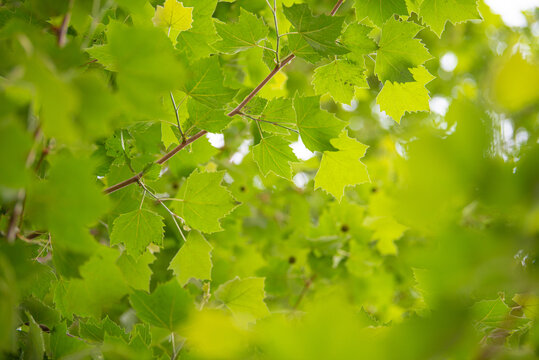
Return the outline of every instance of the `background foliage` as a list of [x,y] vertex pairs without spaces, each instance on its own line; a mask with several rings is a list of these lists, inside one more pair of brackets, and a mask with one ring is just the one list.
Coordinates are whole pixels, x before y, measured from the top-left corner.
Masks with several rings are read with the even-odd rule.
[[165,358],[200,359],[353,359],[535,359],[539,355],[538,306],[539,164],[539,54],[537,10],[526,15],[529,26],[509,28],[480,0],[303,1],[225,0],[131,0],[0,1],[0,353],[2,358],[99,359]]

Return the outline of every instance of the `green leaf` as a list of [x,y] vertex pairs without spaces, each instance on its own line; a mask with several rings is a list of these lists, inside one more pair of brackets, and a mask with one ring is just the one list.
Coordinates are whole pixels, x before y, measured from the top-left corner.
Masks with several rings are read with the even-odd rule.
[[441,35],[447,22],[455,24],[472,20],[481,19],[481,18],[477,9],[477,0],[446,0],[442,1],[438,0],[423,0],[419,10],[419,15],[422,19],[439,38]]
[[0,153],[10,155],[0,157],[0,169],[4,169],[0,173],[0,185],[15,188],[25,185],[29,177],[27,171],[26,162],[32,143],[29,135],[13,122],[0,123]]
[[85,323],[81,322],[79,326],[80,336],[88,340],[98,342],[102,342],[107,336],[111,336],[115,337],[120,338],[126,341],[128,340],[129,336],[120,326],[113,321],[107,316],[100,321],[91,318]]
[[315,177],[315,189],[320,187],[340,201],[344,194],[344,188],[347,186],[360,184],[370,181],[366,166],[358,159],[364,156],[368,147],[354,139],[349,137],[344,131],[337,139],[332,139],[331,144],[339,151],[324,151],[318,172]]
[[199,166],[206,164],[214,156],[219,153],[219,149],[212,146],[206,137],[204,137],[191,144],[184,150],[179,153],[168,161],[168,165],[172,173],[179,176],[186,177]]
[[79,105],[78,114],[75,119],[80,125],[82,131],[92,138],[98,139],[105,136],[109,136],[113,131],[110,127],[110,119],[117,115],[118,111],[117,105],[118,99],[115,94],[108,89],[106,77],[96,73],[85,73],[76,77],[73,82],[75,88],[79,95]]
[[366,217],[362,225],[373,231],[372,240],[377,240],[376,246],[381,255],[397,255],[397,248],[394,242],[400,238],[408,228],[406,226],[399,224],[394,218],[387,216],[383,216],[379,217]]
[[156,6],[155,14],[152,20],[155,26],[163,29],[167,35],[172,41],[173,45],[176,45],[176,39],[180,32],[190,29],[193,20],[192,16],[193,8],[188,7],[184,7],[182,3],[175,0],[166,0],[163,6]]
[[128,213],[120,215],[114,222],[112,231],[110,237],[110,241],[111,245],[123,243],[128,254],[136,256],[142,254],[150,243],[161,245],[163,240],[163,229],[164,225],[162,217],[156,213],[145,209],[139,209]]
[[330,142],[331,139],[338,137],[342,129],[346,126],[346,122],[340,120],[333,115],[325,111],[320,108],[320,96],[301,97],[297,96],[294,100],[294,106],[296,113],[296,121],[302,141],[309,150],[314,151],[325,151],[334,149]]
[[335,101],[346,104],[350,104],[354,96],[355,87],[362,88],[369,88],[364,75],[365,69],[357,65],[355,65],[345,60],[335,60],[329,64],[316,68],[314,72],[312,84],[314,85],[315,93],[319,95],[323,95],[329,93]]
[[412,82],[401,83],[386,81],[382,89],[376,99],[376,103],[380,105],[380,110],[391,116],[398,124],[405,112],[429,111],[429,92],[425,86],[429,82],[435,78],[423,67],[413,69],[410,69],[416,81]]
[[224,175],[224,171],[214,172],[204,172],[200,173],[196,169],[186,180],[178,192],[176,201],[173,206],[177,210],[177,214],[184,219],[189,226],[206,233],[212,233],[222,230],[219,220],[231,212],[236,207],[235,200],[227,189],[220,185]]
[[26,314],[29,320],[29,327],[25,346],[23,354],[22,359],[27,360],[37,360],[42,359],[45,351],[45,347],[43,335],[43,331],[30,314]]
[[406,82],[414,80],[409,68],[415,68],[432,58],[428,51],[419,39],[414,39],[415,35],[421,30],[421,26],[411,22],[404,22],[392,18],[386,22],[382,28],[382,33],[376,59],[375,72],[384,84],[387,80],[397,82]]
[[351,23],[344,32],[341,38],[342,43],[350,50],[350,54],[346,54],[347,58],[356,62],[359,64],[364,64],[363,55],[372,54],[378,49],[378,45],[368,35],[373,29],[364,25],[356,23]]
[[186,131],[192,128],[200,129],[215,133],[219,133],[230,124],[231,118],[227,116],[222,108],[212,108],[204,104],[192,99],[189,99],[187,104],[189,115],[189,119],[185,122],[185,126]]
[[[51,328],[60,323],[61,318],[60,313],[47,304],[43,301],[35,297],[31,296],[26,298],[21,302],[20,306],[21,310],[29,313],[35,321],[39,324],[45,325]],[[51,285],[50,283],[46,285],[48,288],[45,296],[49,294]]]
[[172,280],[165,284],[159,285],[152,294],[143,291],[137,290],[129,297],[130,302],[140,320],[144,321],[151,325],[167,329],[174,332],[182,322],[184,322],[194,304],[187,291],[182,288],[176,280]]
[[[267,133],[288,135],[290,133],[287,129],[274,124],[278,124],[290,128],[295,128],[296,126],[295,114],[292,102],[292,99],[284,98],[277,98],[266,101],[260,98],[254,98],[249,107],[246,108],[250,114],[262,120],[259,124],[262,130]],[[261,101],[260,106],[253,104],[257,101]],[[273,124],[267,122],[269,122],[275,123]]]
[[103,311],[119,301],[124,296],[128,294],[130,290],[125,281],[122,273],[116,264],[117,259],[119,254],[117,250],[103,246],[99,246],[92,257],[80,267],[80,272],[82,279],[74,279],[63,282],[64,288],[57,288],[55,296],[55,302],[58,308],[61,308],[64,316],[69,316],[74,313],[80,316],[92,316],[99,319]]
[[[57,359],[66,358],[71,355],[76,358],[81,357],[87,354],[89,347],[83,340],[78,338],[74,336],[69,336],[66,324],[62,322],[62,324],[56,326],[52,331],[50,337],[50,348],[51,354],[53,359]],[[80,354],[81,354],[77,356],[74,354]]]
[[150,27],[130,27],[117,22],[111,22],[108,26],[107,37],[109,41],[110,51],[113,61],[118,71],[117,81],[120,92],[120,96],[127,100],[131,107],[131,111],[138,115],[143,114],[152,118],[161,111],[161,95],[173,89],[179,85],[184,77],[184,68],[175,56],[171,42],[166,36],[161,29]]
[[182,0],[184,6],[194,7],[192,15],[193,19],[192,28],[182,32],[178,35],[176,48],[185,53],[189,59],[197,60],[208,56],[215,51],[211,46],[218,38],[215,28],[212,16],[215,10],[218,0]]
[[539,315],[538,308],[539,310],[539,297],[535,295],[528,293],[523,294],[515,294],[512,299],[515,303],[522,307],[523,312],[528,318],[532,319],[536,319]]
[[169,267],[174,272],[179,282],[183,287],[191,278],[202,280],[211,280],[211,274],[212,266],[211,255],[212,245],[197,231],[191,231],[188,235],[187,240],[172,260]]
[[345,17],[323,15],[313,16],[307,4],[295,4],[290,7],[283,6],[283,12],[286,17],[294,27],[296,32],[317,52],[323,55],[327,55],[346,54],[348,50],[337,44],[336,40],[340,35],[344,18]]
[[115,57],[111,53],[109,44],[102,45],[95,45],[85,50],[90,54],[90,56],[97,60],[99,64],[103,65],[106,70],[117,72],[118,70]]
[[511,314],[512,309],[504,302],[502,298],[498,298],[494,300],[484,300],[476,302],[471,309],[473,317],[476,322],[475,326],[479,331],[488,332],[499,329],[504,329],[509,330],[517,328],[529,322],[531,320],[525,318],[516,316]]
[[237,91],[223,86],[224,77],[220,68],[218,57],[212,57],[200,60],[191,65],[189,76],[184,83],[183,90],[188,96],[212,109],[223,109],[224,105],[231,102]]
[[[72,121],[79,100],[77,94],[71,85],[64,76],[57,71],[54,66],[50,66],[35,56],[25,61],[24,78],[26,82],[30,83],[36,93],[34,99],[37,103],[37,108],[39,111],[40,125],[45,136],[54,138],[63,143],[73,143],[78,140],[81,135],[76,123]],[[57,99],[62,99],[61,103]]]
[[162,121],[161,124],[161,141],[166,149],[168,149],[173,145],[177,145],[182,141],[178,139],[177,133],[179,136],[179,132],[176,126],[172,124]]
[[268,27],[258,17],[240,7],[240,14],[238,22],[228,24],[217,22],[215,24],[218,34],[222,39],[214,44],[213,43],[214,48],[223,53],[232,54],[257,46],[260,41],[267,37],[268,33]]
[[96,244],[88,233],[87,227],[97,221],[100,216],[107,210],[108,200],[97,184],[93,173],[94,165],[92,161],[82,158],[76,158],[68,154],[63,154],[53,159],[48,179],[37,183],[29,189],[25,213],[34,221],[37,226],[50,230],[54,238],[54,244],[85,254],[90,254]]
[[237,277],[219,286],[215,294],[216,298],[223,302],[225,305],[242,324],[252,323],[269,315],[269,311],[264,301],[265,295],[264,286],[265,278],[254,277],[242,279]]
[[367,16],[376,26],[381,27],[389,19],[394,15],[407,15],[408,12],[405,0],[355,0],[356,17],[359,22]]
[[149,291],[150,280],[152,272],[149,266],[155,260],[155,256],[150,252],[145,252],[137,259],[123,252],[117,261],[117,265],[121,271],[127,284],[135,289]]
[[266,177],[270,171],[277,175],[289,180],[291,179],[292,174],[290,162],[296,162],[297,159],[289,145],[291,143],[279,136],[269,136],[261,139],[259,143],[253,147],[252,151],[254,160],[256,161],[261,172]]
[[300,57],[312,63],[316,63],[322,59],[322,57],[319,52],[315,51],[311,45],[306,41],[302,35],[293,33],[287,36],[288,42],[287,46],[283,48],[281,55],[284,56],[288,55],[289,53],[293,53],[295,56]]

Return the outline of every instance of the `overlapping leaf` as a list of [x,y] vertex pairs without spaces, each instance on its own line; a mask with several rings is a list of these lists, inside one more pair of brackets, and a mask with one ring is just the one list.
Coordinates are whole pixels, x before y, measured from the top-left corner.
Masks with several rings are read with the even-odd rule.
[[146,209],[139,209],[128,213],[120,215],[114,222],[110,238],[111,245],[120,243],[124,244],[128,253],[137,256],[144,252],[147,246],[151,243],[158,245],[162,245],[163,235],[163,226],[164,228],[163,218],[158,214]]
[[182,288],[176,280],[173,280],[160,285],[150,294],[144,291],[136,290],[129,298],[131,305],[135,310],[138,318],[152,325],[174,331],[180,324],[186,320],[189,312],[193,306],[193,302],[187,291]]
[[405,112],[429,111],[429,91],[425,88],[426,84],[435,78],[423,67],[415,68],[410,70],[414,77],[415,81],[411,82],[401,83],[387,81],[377,97],[376,102],[380,105],[380,109],[393,118],[396,122],[400,123],[400,121]]
[[193,21],[192,16],[193,8],[189,7],[184,7],[182,3],[175,0],[166,0],[163,6],[157,6],[154,17],[152,19],[154,25],[164,29],[168,36],[172,41],[175,46],[176,42],[176,39],[181,31],[189,30]]
[[283,13],[294,27],[296,32],[317,52],[323,55],[328,55],[343,54],[349,52],[344,48],[335,42],[340,35],[342,26],[344,19],[343,17],[323,15],[313,16],[307,4],[296,4],[289,7],[283,7]]
[[294,100],[294,106],[296,113],[296,120],[298,129],[303,142],[308,149],[312,151],[320,151],[333,150],[334,148],[330,140],[337,137],[346,124],[345,122],[338,119],[333,115],[320,109],[320,96],[312,96],[310,97],[296,97]]
[[212,16],[215,10],[218,0],[182,0],[185,7],[193,7],[192,16],[193,20],[191,29],[182,32],[178,35],[176,48],[185,53],[189,59],[195,60],[209,56],[214,50],[211,45],[218,39]]
[[189,234],[185,243],[171,261],[169,269],[173,270],[180,284],[183,286],[192,278],[203,280],[211,280],[211,273],[212,267],[211,254],[212,246],[198,231],[191,231]]
[[315,177],[315,189],[320,187],[332,195],[340,201],[344,194],[344,187],[351,186],[370,181],[366,166],[360,162],[360,158],[364,156],[368,147],[353,139],[343,132],[337,139],[330,140],[332,145],[339,151],[324,151],[320,167]]
[[278,136],[269,136],[261,139],[259,143],[253,147],[253,157],[263,175],[267,176],[270,171],[277,175],[287,179],[291,179],[292,172],[289,162],[297,161],[297,159],[289,145],[291,144],[284,139]]
[[264,301],[265,295],[264,286],[265,278],[254,278],[256,277],[241,279],[237,277],[220,286],[215,293],[216,297],[225,304],[225,305],[238,319],[243,324],[251,323],[268,315],[269,311]]
[[215,25],[220,38],[222,39],[213,45],[216,49],[224,53],[231,54],[254,47],[258,46],[258,43],[266,37],[268,33],[268,27],[256,16],[241,8],[240,16],[238,22],[236,23],[225,24],[217,21]]
[[477,9],[477,0],[446,0],[442,1],[436,0],[423,0],[420,6],[419,14],[422,19],[431,29],[435,33],[440,37],[447,22],[450,22],[454,24],[470,20],[481,19],[481,18]]
[[355,0],[356,18],[360,21],[366,17],[367,17],[376,25],[380,27],[390,18],[395,14],[400,16],[408,14],[406,0]]
[[178,215],[182,217],[187,223],[191,227],[206,233],[211,233],[222,230],[219,220],[228,214],[236,207],[235,200],[227,189],[221,185],[222,180],[224,175],[224,171],[214,172],[199,172],[196,169],[186,180],[178,192],[173,206],[177,211]]
[[329,64],[316,68],[313,77],[313,84],[315,89],[315,93],[321,95],[328,93],[332,96],[334,100],[346,104],[350,104],[354,95],[355,88],[369,88],[364,75],[365,69],[357,65],[351,63],[345,60],[335,60]]
[[412,74],[409,69],[417,67],[432,57],[420,40],[414,38],[421,29],[421,26],[411,22],[405,22],[392,18],[386,22],[382,28],[382,32],[377,53],[375,68],[375,72],[383,83],[387,81],[400,82],[408,82],[414,80]]

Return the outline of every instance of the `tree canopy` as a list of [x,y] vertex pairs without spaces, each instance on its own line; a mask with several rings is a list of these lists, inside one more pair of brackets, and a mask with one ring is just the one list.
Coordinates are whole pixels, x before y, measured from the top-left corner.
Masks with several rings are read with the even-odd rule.
[[525,12],[526,26],[510,27],[481,0],[56,0],[0,1],[0,359],[535,359],[539,354],[539,268],[539,10]]

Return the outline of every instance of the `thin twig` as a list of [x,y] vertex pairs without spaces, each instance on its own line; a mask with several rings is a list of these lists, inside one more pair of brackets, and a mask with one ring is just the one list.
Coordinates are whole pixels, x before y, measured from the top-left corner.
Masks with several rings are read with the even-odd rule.
[[182,140],[185,140],[185,137],[183,132],[181,128],[178,111],[185,98],[185,96],[181,101],[180,103],[177,107],[176,105],[172,91],[170,91],[170,96],[173,106],[177,123],[177,126],[179,130]]
[[175,336],[173,331],[171,334],[172,351],[171,360],[176,360],[178,354],[176,350],[175,340]]
[[37,174],[38,173],[43,162],[47,156],[50,152],[52,148],[50,141],[49,141],[45,147],[44,147],[38,160],[34,168],[34,170]]
[[300,34],[297,32],[288,32],[286,33],[280,34],[280,37],[289,36],[287,35]]
[[[177,153],[188,145],[205,135],[208,131],[203,130],[189,138],[184,141],[162,157],[155,162],[155,164],[163,164]],[[146,171],[143,170],[137,174],[121,182],[107,188],[104,191],[105,194],[109,194],[136,182],[142,178]]]
[[333,9],[331,10],[330,15],[333,16],[334,16],[339,9],[342,4],[345,1],[343,0],[339,0],[335,5]]
[[178,230],[182,238],[185,242],[187,241],[181,229],[181,228],[176,219],[176,217],[182,220],[183,222],[183,219],[178,215],[171,211],[163,202],[157,195],[150,191],[147,187],[143,182],[139,180],[139,184],[144,190],[146,192],[152,197],[161,205],[162,205],[169,214],[170,215]]
[[237,107],[229,113],[227,115],[231,117],[240,113],[241,111],[256,95],[278,72],[292,60],[296,57],[293,53],[287,57],[270,72],[261,82]]
[[47,243],[43,246],[38,254],[34,259],[35,261],[39,261],[39,259],[41,259],[43,254],[45,250],[51,246],[51,235],[49,232]]
[[262,45],[256,44],[255,45],[255,46],[260,48],[263,49],[270,51],[275,53],[277,51],[275,50]]
[[64,47],[67,41],[67,33],[71,16],[71,12],[73,5],[73,0],[70,0],[68,4],[68,8],[65,15],[64,16],[61,26],[58,32],[58,46],[60,47]]
[[274,125],[299,134],[299,131],[296,130],[285,126],[278,123],[266,120],[260,118],[256,118],[250,115],[240,112],[238,115],[247,117],[248,118],[257,122],[262,122]]
[[263,133],[259,122],[257,121],[255,121],[255,123],[258,129],[261,139],[264,139]]
[[279,54],[280,42],[280,37],[279,32],[277,15],[276,10],[277,12],[277,7],[276,0],[274,0],[274,3],[273,8],[270,4],[268,0],[266,0],[266,2],[271,10],[274,19],[274,23],[276,34],[276,51],[275,49],[276,62],[277,66],[280,62]]
[[311,286],[316,277],[316,274],[312,276],[309,279],[305,280],[304,286],[297,300],[292,309],[295,310],[296,310],[305,296],[307,292]]

